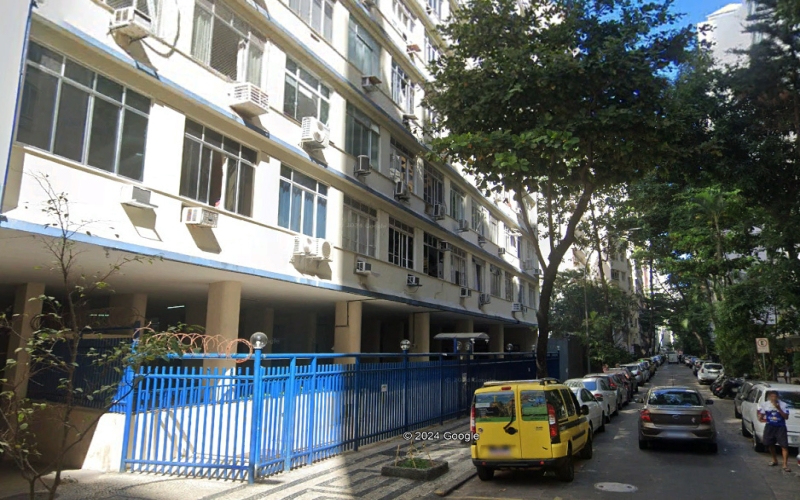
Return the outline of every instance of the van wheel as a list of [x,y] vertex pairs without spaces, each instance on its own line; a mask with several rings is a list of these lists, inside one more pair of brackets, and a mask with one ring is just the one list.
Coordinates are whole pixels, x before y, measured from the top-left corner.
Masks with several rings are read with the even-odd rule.
[[580,458],[587,460],[591,459],[593,456],[593,439],[591,429],[586,443],[580,453]]
[[574,479],[574,460],[572,454],[572,450],[571,445],[568,451],[567,456],[565,458],[565,463],[557,470],[556,474],[559,480],[563,482],[572,482]]
[[741,426],[741,432],[744,437],[751,437],[751,434],[747,429],[743,420],[742,419]]
[[494,469],[489,468],[484,466],[477,466],[477,475],[481,481],[489,481],[493,479],[494,475]]

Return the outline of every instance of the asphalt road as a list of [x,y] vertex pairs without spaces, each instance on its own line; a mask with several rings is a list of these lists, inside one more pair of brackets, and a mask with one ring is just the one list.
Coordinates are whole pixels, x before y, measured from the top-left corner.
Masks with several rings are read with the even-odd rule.
[[[701,387],[706,397],[714,400],[712,412],[717,424],[719,453],[715,455],[683,445],[669,445],[647,450],[638,450],[637,423],[639,404],[631,403],[607,427],[607,432],[596,435],[594,458],[576,463],[576,477],[573,483],[562,483],[549,474],[541,479],[532,478],[523,472],[498,472],[493,481],[483,482],[475,477],[451,494],[448,498],[465,499],[543,499],[562,500],[631,498],[653,500],[800,500],[800,469],[797,465],[796,450],[792,450],[790,463],[793,473],[785,473],[778,467],[768,467],[769,454],[753,452],[750,440],[741,435],[740,420],[734,418],[733,400],[721,400],[711,396],[707,386],[698,386],[688,366],[664,364],[652,380],[640,390],[640,395],[653,385],[685,385]],[[627,492],[602,491],[598,487],[602,483],[615,483]]]

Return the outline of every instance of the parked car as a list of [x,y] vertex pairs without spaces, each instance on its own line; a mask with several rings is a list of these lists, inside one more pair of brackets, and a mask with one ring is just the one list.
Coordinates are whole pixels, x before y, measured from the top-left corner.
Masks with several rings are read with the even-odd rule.
[[724,375],[712,384],[712,393],[721,399],[724,399],[728,397],[734,397],[737,395],[740,388],[744,383],[744,379],[725,376]]
[[646,405],[641,409],[638,428],[639,449],[647,449],[654,441],[684,441],[701,443],[706,445],[708,450],[715,454],[718,450],[716,429],[714,420],[708,406],[714,403],[711,399],[704,401],[701,395],[697,390],[686,387],[654,387],[648,391],[645,399],[639,400]]
[[638,386],[643,385],[645,381],[643,370],[641,364],[631,363],[627,364],[621,366],[628,369],[632,374],[634,376],[637,383],[636,392],[638,392]]
[[604,377],[608,382],[610,387],[617,392],[617,410],[621,410],[623,406],[627,403],[627,389],[623,381],[619,380],[618,375],[610,373],[595,373],[586,375],[586,377]]
[[611,372],[617,372],[623,374],[630,384],[631,386],[628,399],[633,401],[634,393],[638,393],[638,387],[639,383],[636,377],[628,366],[624,365],[614,368],[608,370]]
[[496,470],[507,469],[527,469],[538,475],[542,475],[549,470],[555,471],[559,479],[570,483],[574,478],[574,456],[579,455],[585,459],[591,459],[593,454],[593,438],[587,418],[590,408],[578,405],[578,400],[566,385],[544,380],[489,382],[475,391],[471,408],[471,432],[480,435],[471,445],[471,456],[480,480],[487,481],[492,479]]
[[593,432],[605,432],[606,414],[602,405],[588,389],[575,387],[571,387],[570,389],[576,397],[581,407],[586,406],[589,408],[588,417],[592,431]]
[[750,390],[754,385],[759,384],[764,382],[752,380],[745,380],[741,387],[739,389],[734,400],[734,412],[735,418],[740,419],[743,417],[741,412],[743,400],[746,398]]
[[694,362],[693,369],[693,375],[697,376],[697,374],[699,370],[703,363],[710,362],[712,361],[710,360],[702,359],[698,359]]
[[790,447],[796,447],[800,445],[800,386],[791,384],[761,382],[752,386],[742,403],[741,411],[742,417],[742,432],[743,436],[752,438],[753,447],[755,451],[760,452],[764,451],[763,438],[765,423],[759,421],[757,415],[758,405],[766,400],[766,393],[770,391],[778,391],[778,398],[786,404],[790,414],[787,423],[787,431],[788,443]]
[[618,399],[616,387],[612,389],[608,380],[604,377],[588,376],[580,379],[572,379],[565,381],[565,385],[571,388],[584,388],[590,391],[601,404],[603,406],[606,417],[606,422],[610,422],[610,416],[618,414]]
[[698,382],[701,384],[710,384],[725,373],[722,365],[718,363],[706,362],[699,369],[697,374]]
[[647,358],[643,358],[638,361],[644,362],[647,366],[648,369],[650,373],[651,378],[655,375],[656,371],[657,368],[655,362],[654,363],[652,359]]

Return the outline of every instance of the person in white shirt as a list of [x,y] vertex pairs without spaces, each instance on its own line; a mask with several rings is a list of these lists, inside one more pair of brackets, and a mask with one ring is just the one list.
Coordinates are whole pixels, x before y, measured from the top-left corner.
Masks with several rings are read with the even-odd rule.
[[759,421],[765,423],[763,439],[763,444],[769,447],[772,458],[770,466],[777,466],[776,446],[780,446],[782,451],[783,465],[784,471],[791,472],[788,466],[788,441],[786,421],[789,417],[788,408],[786,404],[779,399],[777,391],[768,391],[766,395],[766,400],[759,404],[758,411]]

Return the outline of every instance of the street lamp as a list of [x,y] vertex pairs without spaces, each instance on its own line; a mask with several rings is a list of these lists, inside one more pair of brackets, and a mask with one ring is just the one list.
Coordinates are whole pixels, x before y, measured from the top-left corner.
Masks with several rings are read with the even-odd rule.
[[508,343],[506,346],[506,348],[507,352],[511,352],[513,349],[513,345],[512,343]]
[[254,348],[259,350],[264,348],[267,344],[268,338],[266,334],[262,332],[256,332],[250,336],[250,342]]
[[407,339],[405,339],[401,341],[400,346],[401,350],[405,353],[411,348],[411,342]]

